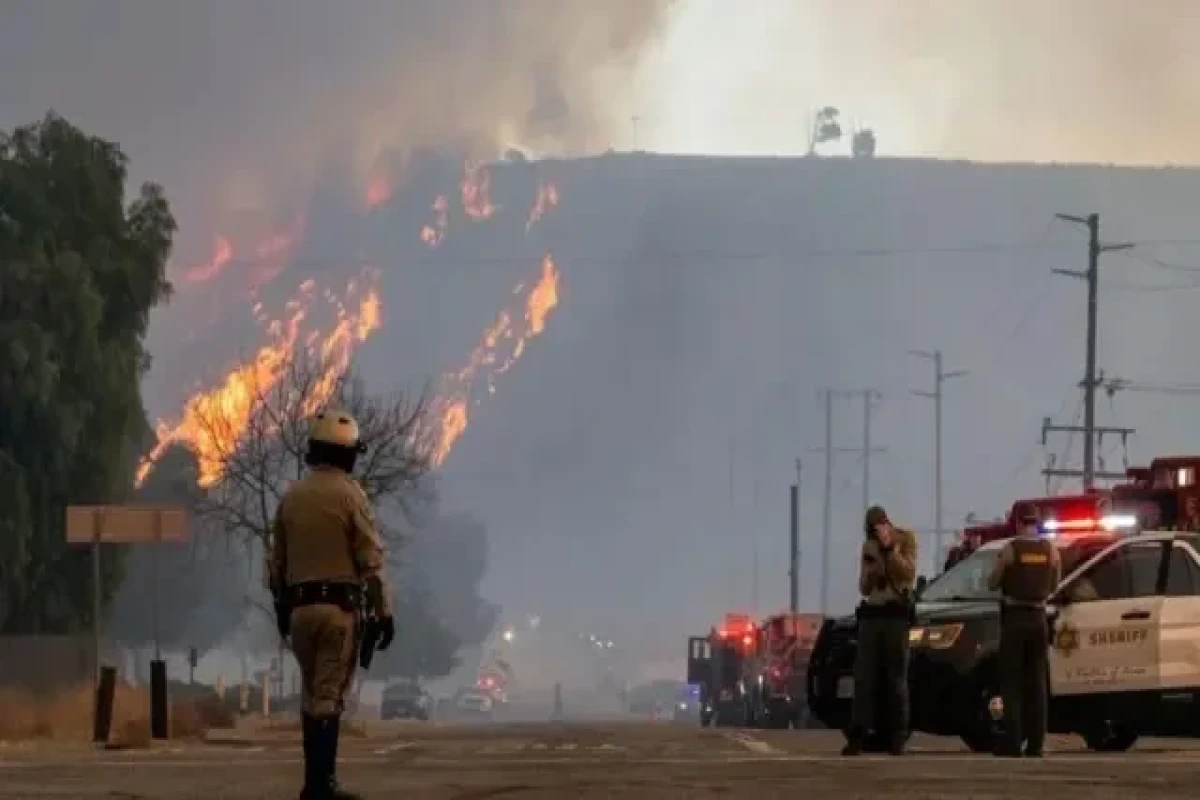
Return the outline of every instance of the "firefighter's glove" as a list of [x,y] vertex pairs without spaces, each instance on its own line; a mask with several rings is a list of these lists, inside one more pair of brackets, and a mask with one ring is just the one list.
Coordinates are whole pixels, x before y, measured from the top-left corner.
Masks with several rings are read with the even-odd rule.
[[288,603],[276,600],[274,606],[276,619],[277,629],[281,638],[287,638],[290,633],[290,623],[291,609]]
[[381,651],[386,651],[392,642],[395,636],[395,627],[394,618],[390,615],[379,618],[378,623],[378,638],[377,649]]

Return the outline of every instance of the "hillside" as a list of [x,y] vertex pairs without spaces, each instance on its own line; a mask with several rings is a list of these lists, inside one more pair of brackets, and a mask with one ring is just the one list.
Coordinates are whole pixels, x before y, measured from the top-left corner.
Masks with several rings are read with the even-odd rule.
[[[1100,212],[1106,239],[1147,242],[1131,255],[1105,257],[1100,360],[1107,373],[1142,380],[1189,381],[1195,373],[1191,291],[1156,287],[1195,283],[1195,274],[1153,266],[1154,259],[1200,267],[1200,180],[1197,170],[979,164],[912,160],[726,159],[631,154],[494,166],[490,192],[499,212],[481,223],[452,214],[444,244],[431,250],[418,239],[435,195],[455,193],[461,167],[431,156],[418,159],[393,201],[365,216],[333,193],[314,201],[306,244],[287,275],[336,273],[360,255],[383,270],[385,328],[361,350],[360,363],[371,375],[418,382],[458,365],[517,282],[534,279],[541,254],[550,249],[562,273],[559,304],[541,335],[486,400],[444,470],[451,501],[486,515],[493,549],[492,595],[517,613],[559,614],[638,638],[645,609],[663,607],[664,625],[698,627],[727,607],[751,604],[756,540],[763,607],[785,602],[786,489],[797,454],[805,458],[803,597],[815,603],[822,474],[823,413],[817,389],[874,387],[884,392],[872,438],[889,449],[872,464],[872,495],[918,528],[932,523],[932,407],[909,390],[930,388],[931,369],[907,350],[942,348],[948,367],[971,372],[946,387],[946,521],[999,512],[1016,492],[1039,492],[1041,418],[1076,411],[1083,352],[1084,286],[1050,271],[1084,266],[1083,231],[1051,220],[1055,212]],[[1101,419],[1141,425],[1135,455],[1196,449],[1186,401],[1120,394],[1102,405]],[[155,351],[174,354],[147,385],[152,405],[168,408],[191,352],[232,358],[235,322],[190,343],[160,328]],[[861,502],[860,461],[840,454],[835,477],[836,581],[852,574]],[[857,447],[861,442],[862,408],[845,401],[836,408],[836,447]],[[526,235],[525,222],[538,182],[554,182],[561,203]],[[853,599],[847,589],[834,594],[843,608]]]

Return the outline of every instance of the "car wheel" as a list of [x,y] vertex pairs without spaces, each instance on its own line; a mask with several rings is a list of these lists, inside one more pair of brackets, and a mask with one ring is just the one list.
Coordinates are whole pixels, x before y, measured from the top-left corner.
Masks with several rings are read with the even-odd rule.
[[998,681],[991,670],[986,670],[977,682],[973,710],[966,730],[962,732],[960,738],[972,752],[981,753],[993,752],[1001,734],[1001,724],[993,715],[993,708],[999,696]]
[[1139,737],[1138,732],[1130,726],[1109,721],[1104,721],[1093,728],[1083,733],[1084,742],[1090,750],[1098,752],[1124,752],[1133,747]]

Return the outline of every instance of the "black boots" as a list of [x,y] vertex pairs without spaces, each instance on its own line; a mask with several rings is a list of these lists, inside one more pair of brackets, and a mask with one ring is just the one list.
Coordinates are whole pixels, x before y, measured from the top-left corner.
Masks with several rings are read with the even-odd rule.
[[299,800],[363,800],[362,796],[340,788],[336,775],[337,754],[340,731],[340,718],[315,718],[305,715],[302,719],[305,767],[305,784]]
[[859,729],[851,729],[847,734],[847,742],[840,753],[844,756],[858,756],[865,752],[870,753],[881,753],[886,752],[892,755],[900,756],[905,754],[908,737],[907,733],[898,733],[886,736],[878,732],[870,732]]
[[847,732],[847,741],[840,754],[847,757],[856,756],[862,754],[866,737],[866,731],[855,728]]

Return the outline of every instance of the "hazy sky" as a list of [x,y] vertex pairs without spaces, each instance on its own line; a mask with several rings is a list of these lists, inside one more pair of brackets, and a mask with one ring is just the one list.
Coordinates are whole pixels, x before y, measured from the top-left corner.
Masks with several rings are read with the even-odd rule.
[[[523,614],[559,605],[589,624],[607,623],[634,636],[651,605],[668,626],[692,625],[725,603],[750,597],[750,566],[722,571],[739,544],[728,529],[744,525],[769,538],[760,559],[778,599],[780,501],[794,456],[821,442],[815,390],[825,383],[889,386],[877,433],[893,449],[876,474],[881,494],[917,525],[929,525],[928,405],[906,394],[928,378],[902,351],[939,346],[978,375],[957,387],[964,405],[947,412],[953,440],[946,518],[1001,511],[1008,493],[1037,488],[1036,428],[1042,415],[1074,410],[1081,294],[1048,270],[1080,263],[1078,231],[1047,226],[1053,211],[1103,210],[1112,237],[1189,239],[1200,185],[1193,177],[1123,178],[1083,171],[1062,182],[1013,174],[882,173],[874,185],[858,174],[752,167],[706,171],[686,165],[537,167],[539,176],[563,181],[560,216],[532,238],[523,233],[536,181],[509,170],[498,221],[455,230],[433,254],[415,239],[437,193],[455,196],[459,176],[412,155],[422,149],[490,157],[513,145],[535,154],[584,155],[631,148],[714,155],[803,153],[813,109],[829,104],[876,132],[881,154],[1001,161],[1197,164],[1200,154],[1195,98],[1200,17],[1186,0],[758,0],[362,0],[343,6],[319,0],[115,0],[103,3],[0,0],[0,127],[31,121],[52,107],[88,130],[122,142],[136,178],[164,182],[180,221],[173,276],[208,259],[219,234],[241,255],[284,228],[302,240],[297,256],[271,286],[286,297],[305,276],[340,285],[364,251],[384,267],[384,330],[361,354],[379,377],[421,379],[458,366],[517,282],[530,279],[545,248],[553,246],[565,282],[559,315],[485,408],[446,468],[455,501],[486,518],[497,553],[488,588]],[[237,258],[228,276],[196,286],[180,280],[174,303],[154,316],[151,341],[158,365],[146,384],[151,411],[173,416],[190,382],[215,376],[259,344]],[[1128,292],[1106,296],[1111,320],[1138,319],[1136,327],[1101,331],[1108,364],[1137,378],[1182,375],[1141,357],[1189,340],[1187,291],[1140,292],[1156,258],[1198,265],[1196,247],[1154,245],[1119,263]],[[1156,422],[1141,453],[1180,446],[1189,428],[1177,402],[1142,400],[1137,413]],[[910,255],[849,260],[844,270],[798,252],[901,247]],[[946,243],[1033,243],[1047,250],[929,256]],[[857,512],[857,467],[850,459],[837,474],[841,527]],[[368,214],[362,195],[381,176],[396,188],[395,203]],[[806,526],[819,526],[819,494],[805,493]],[[840,436],[857,437],[857,412],[843,410]],[[875,329],[855,325],[866,297]],[[992,423],[978,429],[968,413],[983,407]],[[681,255],[699,249],[710,255],[691,266]]]
[[677,7],[662,43],[651,48],[635,88],[634,113],[643,117],[639,145],[654,149],[702,153],[803,153],[811,110],[829,104],[840,107],[847,121],[876,129],[881,152],[952,158],[1154,164],[1195,162],[1200,156],[1200,118],[1191,99],[1200,80],[1200,60],[1191,44],[1200,30],[1200,15],[1188,0],[1056,0],[764,0],[736,9],[721,0],[690,0]]

